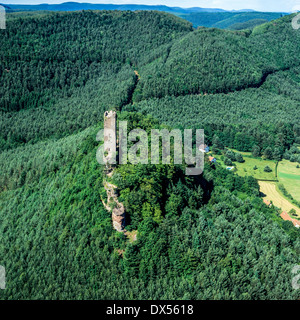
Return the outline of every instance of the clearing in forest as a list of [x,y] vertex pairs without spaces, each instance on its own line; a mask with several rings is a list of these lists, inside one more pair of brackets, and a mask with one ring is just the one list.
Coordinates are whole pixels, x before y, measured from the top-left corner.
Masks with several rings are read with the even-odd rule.
[[[272,160],[265,160],[261,158],[255,158],[243,156],[245,161],[245,162],[241,163],[235,162],[237,170],[237,173],[241,176],[251,176],[259,180],[276,180],[276,162]],[[264,170],[267,166],[273,171],[270,172],[265,172]]]
[[[244,163],[234,162],[233,163],[236,167],[236,173],[241,176],[251,176],[259,180],[277,180],[276,175],[276,161],[272,160],[265,160],[261,158],[253,158],[250,152],[241,152],[231,149],[229,149],[237,153],[243,154]],[[222,157],[219,155],[214,155],[218,162],[225,168],[227,167],[221,159]],[[265,172],[264,170],[267,165],[272,171],[270,172]]]
[[300,217],[300,209],[296,206],[292,204],[279,193],[276,188],[276,183],[272,182],[264,181],[259,181],[260,189],[261,192],[265,195],[264,198],[270,201],[272,201],[273,205],[281,209],[286,212],[291,212],[289,211],[294,208],[299,219]]

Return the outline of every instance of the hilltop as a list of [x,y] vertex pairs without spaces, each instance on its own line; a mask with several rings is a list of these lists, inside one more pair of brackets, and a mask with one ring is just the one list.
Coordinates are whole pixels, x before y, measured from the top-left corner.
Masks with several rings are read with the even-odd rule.
[[[8,14],[7,29],[1,30],[0,69],[0,231],[0,264],[8,269],[7,289],[3,291],[3,299],[272,299],[299,299],[287,276],[299,260],[300,234],[291,222],[282,220],[278,208],[266,206],[263,202],[257,180],[245,171],[240,175],[206,159],[203,175],[185,176],[185,165],[141,164],[116,165],[111,176],[105,176],[105,168],[96,161],[96,154],[100,144],[96,136],[103,127],[103,114],[107,109],[116,111],[119,121],[128,121],[128,130],[139,128],[149,132],[154,128],[205,129],[205,141],[220,161],[227,162],[243,158],[229,151],[248,153],[250,159],[260,159],[259,173],[266,177],[275,175],[264,173],[265,163],[274,165],[283,159],[296,165],[284,166],[283,179],[288,180],[287,191],[293,193],[290,171],[297,172],[300,152],[299,100],[300,86],[300,33],[291,26],[292,15],[256,26],[252,30],[234,31],[203,27],[195,30],[190,22],[169,13],[154,11],[87,11],[71,12],[16,12]],[[124,205],[126,230],[135,237],[129,238],[113,229],[111,213],[106,204],[117,205],[116,200]],[[107,183],[114,188],[113,199],[108,199]],[[238,170],[256,170],[247,163]]]
[[192,7],[191,8],[171,7],[163,5],[149,5],[127,4],[118,5],[116,4],[96,4],[88,3],[66,2],[59,4],[48,4],[30,5],[14,4],[10,5],[8,12],[29,11],[68,11],[91,10],[110,10],[133,11],[138,11],[142,10],[151,11],[158,11],[170,13],[179,16],[188,21],[192,22],[194,27],[202,26],[207,27],[215,27],[223,29],[248,29],[266,22],[277,19],[287,14],[288,13],[257,12],[251,9],[237,10],[232,10],[230,11],[221,9]]

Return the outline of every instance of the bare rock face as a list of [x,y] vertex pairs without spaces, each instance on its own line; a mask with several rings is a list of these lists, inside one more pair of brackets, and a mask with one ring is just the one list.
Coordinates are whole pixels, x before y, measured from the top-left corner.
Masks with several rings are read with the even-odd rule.
[[124,215],[116,215],[113,211],[112,216],[113,226],[116,231],[120,232],[124,232],[124,221],[125,223]]
[[118,231],[119,232],[123,232],[125,231],[124,226],[125,228],[125,208],[123,204],[118,201],[118,197],[116,192],[117,186],[114,185],[106,181],[104,181],[104,187],[106,191],[107,195],[108,202],[107,204],[103,201],[102,200],[103,204],[108,211],[112,212],[112,221],[114,229]]
[[118,202],[116,202],[116,206],[112,211],[112,217],[113,225],[116,230],[120,232],[124,231],[125,221],[125,209],[123,204]]

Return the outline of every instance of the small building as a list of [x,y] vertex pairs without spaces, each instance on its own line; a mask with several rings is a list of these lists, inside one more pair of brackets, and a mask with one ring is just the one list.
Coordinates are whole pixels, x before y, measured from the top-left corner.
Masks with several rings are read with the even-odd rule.
[[288,213],[284,211],[285,212],[280,213],[282,214],[280,215],[283,220],[287,221],[291,221],[296,228],[300,228],[300,221],[295,219],[291,218]]
[[263,201],[269,208],[272,204],[269,200],[265,199]]
[[204,152],[202,153],[207,153],[211,150],[210,149],[207,145],[203,145],[203,144],[199,146],[199,151]]
[[217,162],[216,158],[215,158],[211,156],[209,156],[209,159],[210,163],[216,163]]

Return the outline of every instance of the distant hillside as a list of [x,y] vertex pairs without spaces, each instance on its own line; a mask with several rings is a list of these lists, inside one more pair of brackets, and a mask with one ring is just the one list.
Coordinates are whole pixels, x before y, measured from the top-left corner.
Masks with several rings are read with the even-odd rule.
[[196,12],[192,13],[178,13],[177,15],[191,22],[194,27],[204,26],[202,27],[214,27],[222,29],[231,29],[231,27],[238,23],[244,23],[255,19],[255,20],[259,19],[261,20],[270,21],[275,20],[281,17],[286,15],[286,13],[270,12],[216,12],[212,13],[208,12]]
[[149,5],[127,4],[100,4],[84,3],[70,2],[66,2],[61,4],[49,4],[29,5],[15,4],[9,5],[12,9],[17,10],[40,10],[63,11],[91,10],[120,10],[124,11],[127,10],[131,11],[140,10],[152,10],[168,12],[186,13],[193,12],[226,12],[222,9],[206,8],[200,8],[196,7],[190,8],[170,7],[163,5]]
[[1,7],[2,5],[6,10],[7,11],[12,9],[7,5],[0,3]]
[[187,94],[224,93],[249,87],[259,85],[265,75],[274,70],[282,70],[300,64],[298,54],[300,39],[300,34],[291,27],[291,16],[286,16],[274,22],[255,27],[252,34],[242,33],[234,33],[217,29],[208,29],[202,28],[186,35],[172,46],[166,60],[157,60],[140,70],[142,75],[146,73],[148,77],[143,77],[139,83],[142,93],[142,99],[147,99],[151,97],[175,96]]
[[194,7],[188,8],[174,7],[170,7],[163,5],[124,4],[96,4],[88,3],[68,2],[58,4],[47,4],[47,3],[35,5],[30,5],[16,4],[8,5],[14,10],[39,10],[62,11],[66,11],[89,10],[120,10],[124,11],[129,10],[129,11],[144,10],[153,10],[166,12],[173,13],[184,13],[182,14],[191,13],[199,13],[206,12],[211,13],[234,12],[253,12],[253,10],[249,9],[240,10],[236,11],[235,10],[227,11],[223,9],[213,8],[206,8]]
[[244,30],[246,29],[251,30],[257,26],[268,22],[268,20],[262,19],[253,19],[248,21],[240,23],[236,23],[230,26],[229,30]]
[[174,14],[192,23],[194,27],[204,26],[205,27],[214,27],[222,29],[240,30],[245,29],[252,29],[256,26],[269,21],[275,20],[287,14],[288,13],[281,13],[257,12],[250,9],[226,11],[226,10],[215,8],[207,8],[193,7],[189,8],[173,7],[162,5],[117,4],[98,4],[71,2],[67,2],[59,4],[47,4],[47,3],[35,5],[11,4],[8,8],[7,12],[16,11],[68,11],[91,10],[109,10],[132,11],[160,11]]
[[[169,13],[143,11],[136,13],[128,11],[92,11],[65,13],[39,11],[38,15],[31,11],[24,13],[11,13],[8,22],[9,32],[3,32],[2,48],[0,59],[3,63],[0,69],[0,108],[2,112],[0,136],[0,149],[10,148],[29,141],[34,142],[53,136],[61,137],[71,132],[77,132],[93,125],[107,106],[124,106],[130,101],[137,103],[146,100],[174,96],[227,93],[260,86],[268,75],[274,71],[284,71],[292,67],[300,65],[299,53],[300,33],[290,27],[292,16],[287,16],[280,19],[254,28],[253,32],[231,32],[218,29],[205,29],[193,30],[190,23]],[[138,70],[141,77],[137,84],[133,70]],[[295,86],[292,82],[292,89],[284,92],[291,91],[297,97]],[[9,134],[17,124],[20,131]],[[56,126],[57,118],[67,119]],[[28,127],[29,120],[34,125]]]

